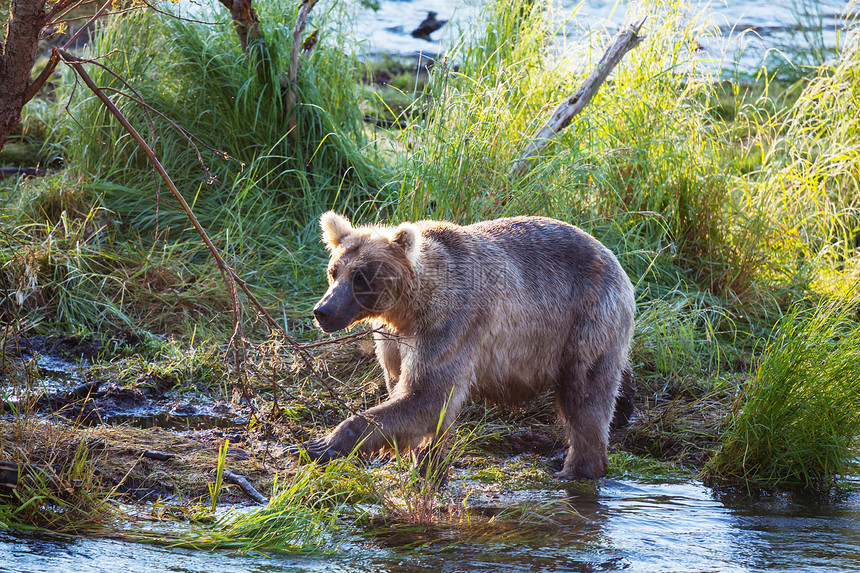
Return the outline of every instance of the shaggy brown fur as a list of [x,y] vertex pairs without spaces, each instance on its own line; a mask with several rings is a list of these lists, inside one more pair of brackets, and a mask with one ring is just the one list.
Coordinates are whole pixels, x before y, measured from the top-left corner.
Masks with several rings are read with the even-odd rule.
[[552,388],[570,446],[559,477],[571,479],[596,478],[605,474],[609,428],[622,375],[629,374],[628,356],[634,322],[635,304],[632,284],[613,254],[590,235],[567,223],[540,217],[507,218],[463,227],[443,222],[425,221],[392,227],[352,227],[348,220],[330,211],[321,218],[324,242],[332,254],[328,270],[330,287],[314,310],[318,324],[329,333],[366,318],[384,331],[376,337],[376,352],[385,374],[389,399],[364,413],[375,425],[353,415],[324,438],[303,445],[313,459],[329,459],[348,453],[356,447],[368,453],[395,445],[400,449],[421,446],[433,439],[441,417],[443,430],[452,424],[470,396],[513,405],[529,400]]

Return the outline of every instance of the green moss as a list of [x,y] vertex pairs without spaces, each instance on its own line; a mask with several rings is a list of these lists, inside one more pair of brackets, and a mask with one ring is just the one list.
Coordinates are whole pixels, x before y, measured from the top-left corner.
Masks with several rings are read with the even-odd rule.
[[609,459],[609,465],[607,469],[607,477],[618,479],[655,480],[690,479],[694,478],[695,474],[686,469],[682,468],[671,462],[663,461],[645,456],[640,456],[624,451],[618,451],[610,454]]

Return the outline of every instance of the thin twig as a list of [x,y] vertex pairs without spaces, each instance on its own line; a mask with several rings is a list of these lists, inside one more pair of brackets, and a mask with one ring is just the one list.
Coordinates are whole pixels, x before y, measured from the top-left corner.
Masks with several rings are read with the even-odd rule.
[[180,21],[199,24],[218,26],[225,24],[222,22],[211,22],[190,18],[186,18],[176,14],[157,8],[155,4],[151,3],[146,0],[141,0],[149,9],[157,13]]
[[381,327],[375,329],[362,331],[326,340],[313,343],[299,345],[298,347],[304,350],[334,344],[339,344],[354,339],[365,337],[365,336],[383,332]]

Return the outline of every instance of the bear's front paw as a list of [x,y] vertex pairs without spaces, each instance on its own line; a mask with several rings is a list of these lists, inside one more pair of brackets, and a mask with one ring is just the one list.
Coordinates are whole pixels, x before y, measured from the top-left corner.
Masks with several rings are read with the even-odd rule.
[[287,455],[301,457],[306,457],[311,461],[317,461],[324,464],[338,458],[343,457],[342,453],[336,451],[329,446],[323,438],[316,438],[301,444],[289,446],[286,451]]
[[568,481],[595,480],[605,476],[605,463],[594,462],[589,464],[588,463],[577,466],[572,466],[566,463],[562,470],[554,473],[554,477],[559,480]]

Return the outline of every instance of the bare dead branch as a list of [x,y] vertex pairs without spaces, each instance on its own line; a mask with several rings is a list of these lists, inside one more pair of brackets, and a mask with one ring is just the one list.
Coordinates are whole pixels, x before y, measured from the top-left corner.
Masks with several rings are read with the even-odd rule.
[[237,485],[252,499],[262,505],[266,505],[269,503],[269,499],[264,496],[255,488],[254,488],[246,478],[242,476],[226,470],[222,473],[226,482]]
[[299,56],[303,46],[302,36],[306,27],[309,15],[318,0],[303,0],[299,9],[293,33],[293,39],[291,51],[291,58],[287,78],[285,105],[284,109],[285,113],[289,118],[289,131],[296,137],[296,122],[295,115],[291,115],[296,102],[296,87],[299,65]]
[[[38,77],[29,85],[25,94],[25,101],[29,102],[38,92],[47,80],[54,72],[59,61],[59,55],[54,47],[52,48],[50,57],[46,65]],[[112,0],[107,0],[104,4],[89,21],[78,29],[60,49],[67,50],[83,32],[93,24],[96,20],[104,15],[108,7],[112,4]]]
[[602,58],[577,91],[557,106],[548,120],[533,137],[521,155],[514,163],[513,172],[514,177],[520,177],[530,170],[532,164],[529,160],[548,144],[551,139],[570,124],[573,118],[583,110],[597,92],[612,71],[626,54],[638,45],[644,37],[638,34],[645,21],[645,17],[621,30],[613,39]]
[[[237,285],[265,319],[270,328],[283,336],[295,354],[299,356],[310,373],[346,411],[361,415],[348,405],[337,393],[315,370],[313,357],[294,338],[290,337],[272,317],[250,290],[245,280],[238,276],[222,257],[184,198],[163,167],[153,151],[146,143],[140,134],[84,69],[83,64],[89,62],[60,49],[59,54],[63,62],[70,66],[128,132],[143,151],[180,205],[216,262],[226,285],[231,298],[234,330],[229,344],[233,351],[241,382],[241,390],[249,407],[254,410],[249,398],[246,394],[247,382],[244,365],[247,361],[245,341],[243,336],[241,306],[238,296]],[[362,416],[369,423],[376,427],[375,421]]]
[[191,145],[194,150],[201,167],[205,174],[207,179],[206,183],[211,183],[215,180],[205,163],[198,145],[203,147],[212,153],[226,160],[232,159],[232,157],[226,153],[211,147],[176,123],[163,113],[143,101],[139,95],[135,96],[114,88],[106,87],[102,87],[103,90],[112,92],[127,98],[133,101],[150,112],[159,116],[173,128]]
[[173,195],[180,205],[193,226],[216,261],[231,298],[234,329],[229,345],[233,350],[241,382],[241,390],[249,407],[254,410],[252,403],[246,393],[246,381],[243,367],[246,360],[246,355],[242,325],[241,307],[236,288],[235,273],[222,257],[186,201],[165,170],[149,145],[145,142],[140,134],[104,92],[93,80],[82,66],[86,61],[60,49],[59,54],[63,62],[72,67],[83,81],[127,131],[146,155]]

